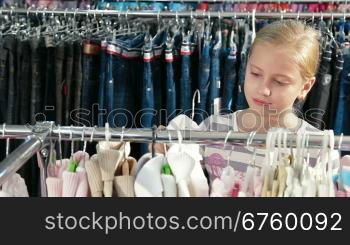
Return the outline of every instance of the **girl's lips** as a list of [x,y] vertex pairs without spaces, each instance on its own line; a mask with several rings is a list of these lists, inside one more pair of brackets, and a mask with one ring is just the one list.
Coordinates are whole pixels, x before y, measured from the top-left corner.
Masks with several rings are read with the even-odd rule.
[[272,104],[265,101],[253,98],[253,102],[254,100],[255,104],[260,105],[265,105]]

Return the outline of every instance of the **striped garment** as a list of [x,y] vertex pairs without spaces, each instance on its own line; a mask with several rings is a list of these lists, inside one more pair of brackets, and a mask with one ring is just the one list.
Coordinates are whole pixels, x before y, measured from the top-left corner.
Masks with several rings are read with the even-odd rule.
[[[236,177],[242,181],[244,180],[245,173],[249,164],[252,164],[253,153],[253,149],[249,149],[245,146],[240,145],[220,144],[213,144],[209,145],[203,145],[201,148],[204,166],[208,173],[210,181],[211,182],[216,178],[221,176],[222,169],[229,165],[234,168]],[[201,123],[200,127],[202,131],[223,131],[227,132],[231,130],[238,133],[238,129],[236,116],[239,111],[233,112],[235,113],[224,115],[212,115]],[[265,158],[265,149],[256,149],[256,155],[255,166],[261,168]],[[315,132],[322,132],[306,122],[307,121],[302,120],[302,124],[298,130],[298,132],[303,130]],[[310,157],[310,166],[314,166],[320,151],[319,149],[309,149]],[[285,153],[289,155],[290,151]]]

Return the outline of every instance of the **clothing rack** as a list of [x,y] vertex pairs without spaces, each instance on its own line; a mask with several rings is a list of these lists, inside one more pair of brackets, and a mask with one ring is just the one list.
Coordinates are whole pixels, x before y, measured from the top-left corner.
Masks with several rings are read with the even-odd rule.
[[30,15],[71,15],[75,16],[79,15],[92,16],[96,17],[99,16],[119,16],[131,17],[129,16],[138,17],[173,17],[177,18],[180,17],[203,18],[233,18],[252,17],[254,13],[254,17],[259,19],[264,18],[276,19],[291,18],[303,19],[308,18],[345,18],[350,17],[350,13],[345,12],[343,13],[336,12],[338,13],[311,13],[305,12],[293,13],[289,13],[282,11],[280,13],[272,12],[271,13],[265,12],[237,12],[205,11],[193,11],[175,12],[161,11],[157,12],[151,11],[128,11],[106,10],[78,10],[80,9],[72,10],[51,10],[35,9],[14,8],[10,9],[0,9],[0,16],[4,14],[8,14],[13,15],[13,14]]
[[[151,129],[127,128],[91,127],[56,126],[51,122],[39,122],[35,126],[25,125],[3,125],[0,139],[27,139],[21,145],[7,156],[0,164],[0,185],[5,182],[7,178],[13,174],[37,152],[48,146],[51,140],[86,141],[103,141],[107,140],[114,141],[146,142],[169,143],[175,143],[179,142],[179,136],[183,143],[214,144],[222,144],[226,141],[227,144],[245,145],[249,141],[249,146],[260,147],[264,146],[266,139],[266,134],[241,133],[235,132],[222,132],[206,131],[184,130],[176,131],[178,130]],[[335,149],[350,151],[350,136],[335,136]],[[323,139],[322,133],[311,133],[309,140],[309,148],[318,148],[322,145]],[[288,139],[287,141],[288,147],[296,147],[297,134],[293,133],[288,133]]]

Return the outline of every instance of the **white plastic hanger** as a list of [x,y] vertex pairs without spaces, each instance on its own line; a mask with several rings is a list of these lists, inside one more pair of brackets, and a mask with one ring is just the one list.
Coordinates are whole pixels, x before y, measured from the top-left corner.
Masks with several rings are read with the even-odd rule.
[[329,191],[327,179],[326,166],[327,159],[326,159],[328,151],[327,150],[328,142],[329,138],[327,129],[324,131],[321,154],[320,166],[318,163],[318,170],[316,178],[317,188],[317,193],[318,197],[328,197],[329,195]]
[[253,42],[256,36],[255,20],[256,9],[254,8],[252,11],[252,42]]
[[329,142],[328,161],[327,174],[329,189],[329,197],[335,197],[335,191],[332,176],[333,178],[333,166],[334,168],[333,160],[332,156],[334,152],[334,146],[335,142],[334,137],[334,132],[333,130],[329,130]]
[[197,102],[199,105],[200,101],[200,91],[198,88],[194,93],[192,101],[192,112],[191,119],[194,120],[195,110],[195,101],[196,95],[198,95],[198,99]]
[[[6,156],[7,158],[9,154],[10,142],[10,138],[6,138]],[[6,123],[4,123],[3,126],[2,133],[3,137],[5,137]]]
[[61,127],[62,126],[58,125],[58,141],[59,147],[60,161],[60,165],[62,168],[62,157],[63,159],[62,152],[62,142],[61,131]]

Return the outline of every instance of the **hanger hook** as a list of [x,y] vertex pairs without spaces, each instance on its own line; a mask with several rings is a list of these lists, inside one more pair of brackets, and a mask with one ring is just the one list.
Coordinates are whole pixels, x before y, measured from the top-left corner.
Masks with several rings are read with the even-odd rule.
[[72,141],[73,134],[72,131],[72,124],[70,127],[70,136],[69,140]]
[[74,12],[74,17],[73,15],[74,19],[75,21],[76,19],[76,14],[78,10],[78,8],[76,8]]
[[339,151],[340,151],[342,147],[343,137],[344,134],[342,132],[339,138],[339,142],[338,147]]
[[81,137],[81,141],[84,141],[85,131],[85,125],[83,125],[83,127]]
[[196,95],[198,95],[198,99],[197,102],[199,105],[200,101],[200,92],[198,88],[194,93],[192,101],[192,117],[191,115],[192,120],[193,120],[195,112],[195,101]]
[[229,130],[225,138],[224,143],[224,149],[226,147],[229,136],[231,135],[233,131],[231,130]]
[[3,123],[2,132],[2,136],[5,137],[5,131],[6,123]]
[[105,124],[105,139],[108,143],[110,139],[110,135],[109,124],[107,121]]
[[155,157],[155,146],[157,134],[156,133],[157,129],[156,125],[153,125],[152,130],[152,157]]
[[96,127],[95,125],[92,129],[92,132],[90,138],[90,143],[93,142],[94,133],[96,128]]
[[122,130],[121,135],[120,142],[123,142],[124,136],[124,134],[125,126],[122,126]]
[[62,126],[58,125],[58,138],[59,144],[62,140],[61,133],[61,127]]

